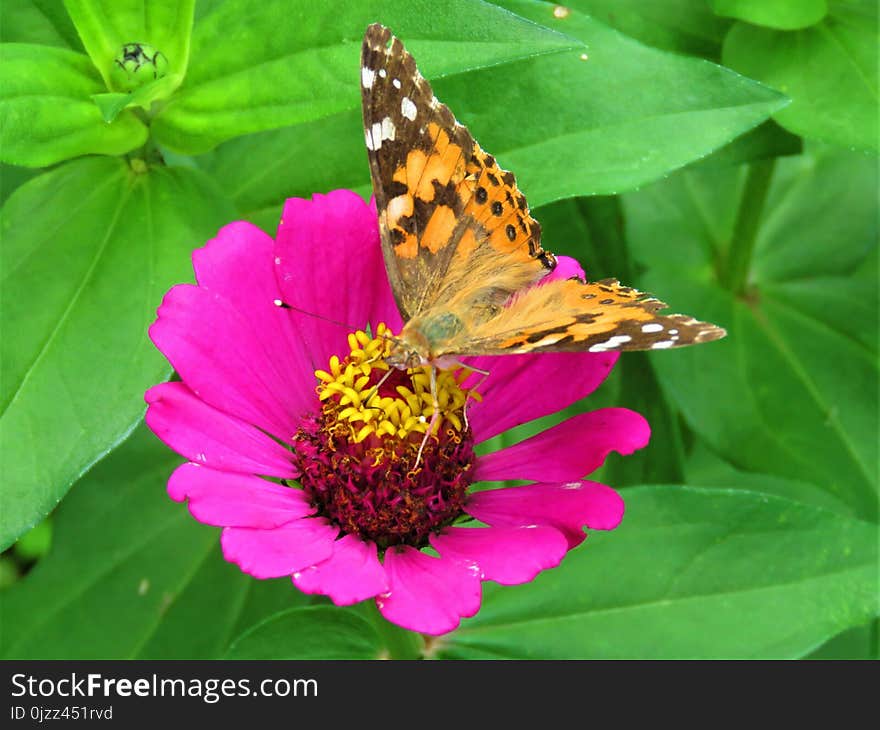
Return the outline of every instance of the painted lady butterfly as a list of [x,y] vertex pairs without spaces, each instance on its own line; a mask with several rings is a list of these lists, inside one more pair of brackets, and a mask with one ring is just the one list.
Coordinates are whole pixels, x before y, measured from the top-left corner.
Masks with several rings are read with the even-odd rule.
[[439,102],[404,46],[388,29],[378,24],[367,27],[362,50],[361,77],[365,137],[380,224],[384,259],[393,292],[405,324],[386,361],[395,367],[448,366],[459,356],[558,351],[659,350],[715,340],[725,336],[725,330],[685,315],[657,315],[667,305],[611,278],[590,284],[578,278],[557,280],[533,286],[556,267],[555,256],[541,247],[539,224],[532,217],[512,173],[501,169],[493,156],[484,151],[444,104]]

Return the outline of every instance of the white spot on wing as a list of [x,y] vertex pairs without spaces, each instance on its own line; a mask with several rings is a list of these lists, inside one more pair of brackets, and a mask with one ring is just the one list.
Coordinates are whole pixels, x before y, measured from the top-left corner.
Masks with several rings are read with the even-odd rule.
[[670,340],[662,341],[657,342],[652,345],[652,349],[666,349],[672,347],[674,344],[674,342]]
[[663,331],[664,327],[662,324],[656,323],[643,324],[641,329],[643,333],[655,333]]
[[384,79],[387,75],[387,71],[383,68],[378,70],[379,77]]
[[416,106],[411,99],[407,97],[403,97],[401,101],[401,114],[406,118],[414,122],[417,114],[417,110]]
[[386,117],[380,122],[375,122],[365,133],[366,146],[370,150],[375,150],[379,149],[385,140],[395,140],[396,129],[394,124],[390,117]]
[[395,77],[392,81],[393,86],[397,89],[401,89],[401,83],[399,79]]
[[369,89],[372,87],[375,77],[375,71],[367,67],[363,67],[361,71],[362,71],[362,83],[363,87]]
[[548,335],[543,338],[539,341],[535,343],[534,347],[542,347],[551,345],[556,343],[561,339],[562,335]]
[[608,339],[607,341],[594,344],[589,348],[589,352],[602,352],[613,349],[632,340],[630,335],[615,335]]

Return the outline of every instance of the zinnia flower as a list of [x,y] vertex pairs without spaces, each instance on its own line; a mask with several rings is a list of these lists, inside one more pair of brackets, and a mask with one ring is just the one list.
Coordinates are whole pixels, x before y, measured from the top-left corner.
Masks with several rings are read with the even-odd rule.
[[[416,463],[433,410],[427,368],[389,371],[382,358],[402,325],[383,266],[375,208],[348,190],[287,201],[275,241],[248,222],[230,223],[192,257],[198,285],[178,284],[167,293],[149,334],[182,378],[148,390],[146,423],[166,444],[189,460],[171,475],[167,489],[174,501],[186,500],[195,519],[222,528],[223,556],[257,578],[289,577],[302,592],[325,595],[340,606],[374,598],[384,618],[409,629],[432,635],[446,633],[480,609],[482,579],[517,585],[556,565],[585,538],[584,529],[611,530],[622,520],[623,501],[611,487],[580,479],[598,467],[612,449],[626,455],[648,443],[649,428],[642,416],[624,409],[604,409],[578,415],[517,444],[483,456],[475,456],[474,446],[516,425],[553,413],[594,391],[614,365],[617,353],[573,353],[474,358],[469,363],[490,373],[487,378],[466,369],[441,371],[437,382],[442,417]],[[527,485],[473,491],[478,481],[526,480]],[[553,276],[571,276],[580,271],[574,260],[562,258]],[[350,333],[340,322],[360,328]]]

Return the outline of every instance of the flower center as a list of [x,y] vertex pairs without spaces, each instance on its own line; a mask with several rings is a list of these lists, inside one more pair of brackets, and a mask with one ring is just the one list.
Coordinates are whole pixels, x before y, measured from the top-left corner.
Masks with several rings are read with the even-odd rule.
[[[321,514],[336,523],[342,530],[376,542],[381,549],[395,544],[426,545],[428,534],[453,521],[461,513],[474,459],[473,438],[466,424],[465,409],[468,398],[479,398],[478,394],[461,386],[469,371],[462,369],[436,371],[436,393],[432,393],[430,365],[401,371],[385,363],[393,342],[385,325],[379,324],[375,338],[360,330],[347,336],[351,353],[342,360],[333,355],[328,370],[316,370],[320,411],[304,418],[294,439],[295,460],[302,473],[300,483]],[[435,419],[435,398],[439,408]]]

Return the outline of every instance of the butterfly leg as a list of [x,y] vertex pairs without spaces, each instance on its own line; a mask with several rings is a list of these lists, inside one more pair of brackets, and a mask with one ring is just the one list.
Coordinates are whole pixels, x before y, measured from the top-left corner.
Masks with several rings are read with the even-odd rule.
[[418,451],[416,463],[414,468],[418,468],[420,463],[424,448],[428,440],[432,436],[435,427],[440,417],[440,406],[437,391],[436,367],[432,364],[430,367],[430,385],[432,401],[432,415]]
[[485,382],[486,378],[490,375],[490,371],[481,369],[457,360],[453,363],[459,367],[481,375],[482,376],[479,382],[472,388],[468,388],[468,397],[465,403],[463,415],[464,417],[465,428],[468,429],[469,425],[467,413],[467,403],[470,399],[470,391],[475,391]]

